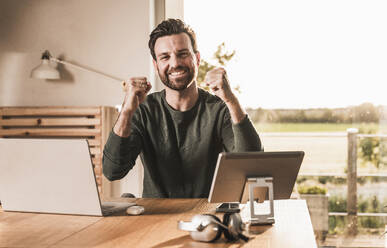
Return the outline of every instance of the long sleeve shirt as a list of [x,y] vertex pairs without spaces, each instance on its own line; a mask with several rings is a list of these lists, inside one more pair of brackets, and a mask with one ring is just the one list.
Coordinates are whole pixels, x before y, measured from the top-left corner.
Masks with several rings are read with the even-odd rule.
[[258,151],[262,150],[261,141],[248,116],[238,124],[233,124],[226,104],[218,97],[199,88],[199,97],[195,105],[190,110],[183,112],[173,109],[167,102],[165,98],[165,90],[148,95],[146,99],[138,108],[132,118],[130,136],[125,138],[117,135],[112,131],[105,146],[103,154],[103,173],[110,180],[115,180],[123,178],[135,164],[136,157],[140,154],[144,169],[143,197],[164,198],[201,198],[208,197],[218,156],[223,151],[229,152]]

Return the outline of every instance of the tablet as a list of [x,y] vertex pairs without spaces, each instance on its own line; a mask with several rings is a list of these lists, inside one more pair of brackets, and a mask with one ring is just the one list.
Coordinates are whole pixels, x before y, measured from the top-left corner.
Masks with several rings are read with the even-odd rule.
[[218,159],[208,199],[210,203],[231,202],[239,202],[244,203],[242,199],[246,180],[247,178],[262,177],[273,177],[274,199],[286,199],[290,198],[304,155],[304,151],[282,151],[280,152],[254,152],[232,153],[220,153]]

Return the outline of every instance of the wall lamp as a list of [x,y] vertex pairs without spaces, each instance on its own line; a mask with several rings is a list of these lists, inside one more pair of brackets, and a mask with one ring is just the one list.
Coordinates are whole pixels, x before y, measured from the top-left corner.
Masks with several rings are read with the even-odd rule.
[[42,61],[41,64],[34,68],[31,72],[31,77],[33,78],[44,79],[60,79],[60,74],[58,70],[53,66],[50,64],[50,60],[51,61],[62,64],[79,69],[85,71],[92,72],[106,77],[121,82],[122,84],[123,89],[125,89],[126,84],[124,79],[119,78],[100,71],[73,64],[57,58],[53,57],[47,49],[42,55],[41,58]]

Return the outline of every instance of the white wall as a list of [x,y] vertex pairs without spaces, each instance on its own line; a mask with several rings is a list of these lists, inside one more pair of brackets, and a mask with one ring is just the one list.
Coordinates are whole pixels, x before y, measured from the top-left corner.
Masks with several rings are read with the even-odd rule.
[[184,20],[184,0],[165,0],[165,17],[166,19],[171,18],[175,18],[179,19]]
[[1,0],[0,5],[0,106],[18,106],[65,105],[69,106],[106,105],[114,106],[121,103],[123,96],[119,83],[95,74],[61,66],[61,72],[65,79],[52,81],[33,79],[29,77],[31,69],[39,64],[41,53],[47,48],[53,55],[74,63],[87,66],[125,79],[131,76],[151,76],[151,57],[147,46],[148,38],[154,20],[151,0],[117,0],[113,1],[103,0],[17,0]]

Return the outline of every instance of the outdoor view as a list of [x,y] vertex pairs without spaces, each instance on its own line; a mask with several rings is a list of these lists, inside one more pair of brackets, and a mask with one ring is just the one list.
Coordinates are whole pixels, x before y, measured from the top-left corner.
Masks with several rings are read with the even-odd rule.
[[[304,150],[305,156],[295,190],[303,198],[305,194],[321,195],[327,199],[329,216],[325,221],[315,221],[313,214],[323,220],[322,212],[310,213],[319,245],[334,245],[340,242],[344,243],[347,232],[347,187],[348,151],[355,149],[357,170],[357,221],[356,238],[370,247],[378,247],[384,244],[383,234],[387,223],[387,98],[384,90],[387,84],[387,18],[387,1],[349,1],[345,0],[325,1],[298,0],[294,1],[224,1],[184,0],[184,20],[195,30],[202,59],[198,79],[203,80],[206,72],[216,66],[225,66],[231,84],[249,115],[261,137],[266,151]],[[355,128],[356,148],[348,147],[348,128]]]

